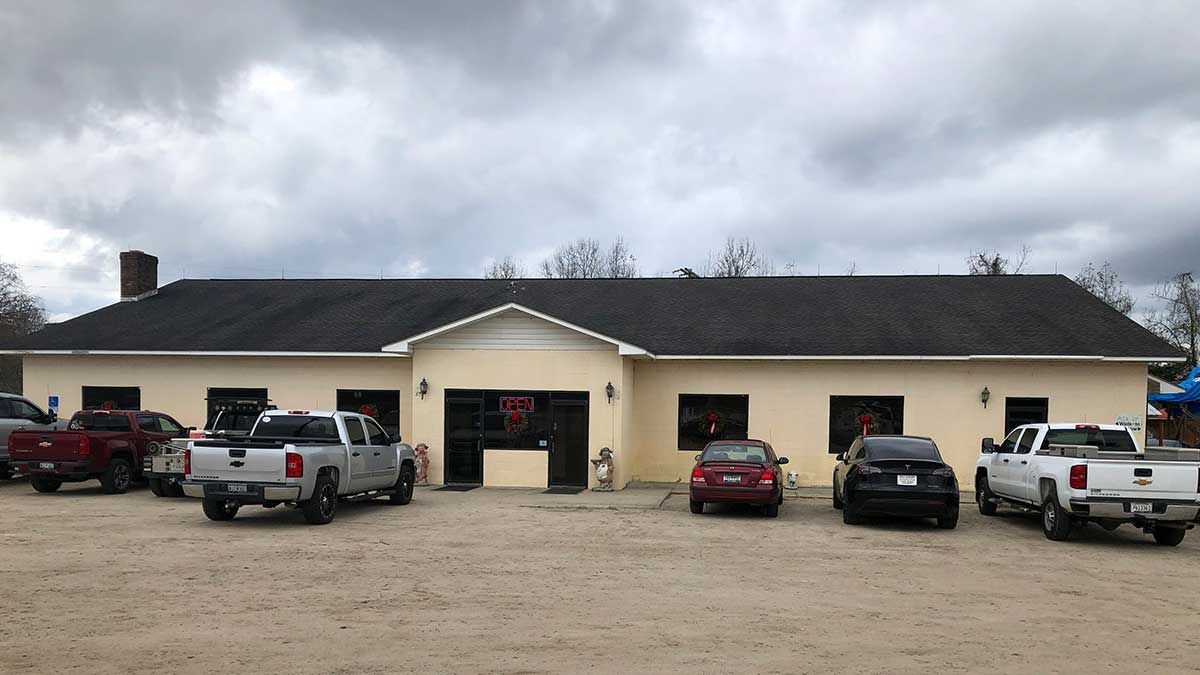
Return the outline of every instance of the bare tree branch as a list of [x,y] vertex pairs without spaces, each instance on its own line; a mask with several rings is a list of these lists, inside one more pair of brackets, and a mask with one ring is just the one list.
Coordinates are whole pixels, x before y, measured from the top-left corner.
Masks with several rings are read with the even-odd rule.
[[1115,309],[1126,315],[1131,313],[1135,304],[1133,297],[1109,262],[1107,261],[1098,269],[1091,261],[1073,278],[1076,283],[1096,296]]
[[542,276],[549,278],[632,278],[638,276],[638,268],[636,259],[623,239],[618,238],[607,251],[603,251],[598,241],[590,238],[582,238],[559,247],[550,257],[543,261],[539,267]]
[[1143,323],[1147,328],[1188,355],[1187,364],[1181,364],[1176,372],[1184,373],[1198,364],[1200,348],[1200,290],[1191,272],[1184,272],[1173,277],[1159,285],[1152,295],[1163,303],[1163,308],[1146,312]]
[[[29,292],[15,266],[0,262],[0,337],[13,337],[27,334],[41,329],[46,324],[46,315],[41,300]],[[0,391],[21,392],[23,387],[22,361],[20,356],[0,356]]]
[[1026,269],[1033,253],[1031,248],[1026,245],[1022,245],[1015,260],[1002,256],[998,251],[975,251],[966,259],[969,275],[998,275],[1019,274]]
[[484,279],[517,279],[526,277],[526,271],[523,265],[509,256],[507,256],[501,260],[495,261],[484,271]]
[[772,276],[775,272],[775,264],[759,251],[756,245],[748,238],[735,239],[731,237],[726,239],[724,246],[718,253],[711,253],[705,267],[705,277],[729,277]]

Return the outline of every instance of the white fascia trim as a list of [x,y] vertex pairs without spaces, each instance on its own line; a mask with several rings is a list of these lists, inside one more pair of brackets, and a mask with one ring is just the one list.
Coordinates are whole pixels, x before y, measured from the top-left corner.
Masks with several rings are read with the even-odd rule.
[[516,303],[508,303],[474,315],[452,322],[431,330],[385,346],[381,350],[385,352],[400,354],[411,354],[413,345],[419,342],[489,318],[510,310],[515,310],[591,337],[617,346],[619,354],[623,356],[640,356],[654,358],[654,355],[639,347],[576,325]]
[[370,357],[375,358],[384,357],[397,358],[406,356],[401,354],[376,352],[303,352],[281,351],[158,351],[136,350],[0,350],[0,354],[9,355],[53,355],[76,356],[102,355],[125,356],[211,356],[298,357]]
[[660,354],[653,357],[657,360],[722,360],[817,361],[982,361],[993,360],[1016,361],[1091,361],[1114,362],[1177,362],[1186,360],[1182,358],[1083,356],[1073,355],[960,355],[933,356],[927,355],[726,355],[666,355]]

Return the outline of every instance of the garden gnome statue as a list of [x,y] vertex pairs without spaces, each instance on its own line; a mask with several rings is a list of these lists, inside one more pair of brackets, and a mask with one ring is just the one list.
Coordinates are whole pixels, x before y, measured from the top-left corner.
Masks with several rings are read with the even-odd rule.
[[416,475],[414,484],[419,485],[428,485],[428,469],[429,465],[428,452],[428,445],[421,443],[414,448],[414,452],[416,461]]
[[600,450],[600,459],[595,459],[589,460],[594,464],[598,485],[592,490],[599,491],[613,491],[613,486],[614,470],[613,453],[610,448],[605,447]]

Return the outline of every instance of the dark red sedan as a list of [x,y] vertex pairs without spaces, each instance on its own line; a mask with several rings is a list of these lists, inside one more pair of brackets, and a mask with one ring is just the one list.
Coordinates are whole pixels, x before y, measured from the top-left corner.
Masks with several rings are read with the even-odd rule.
[[723,440],[710,442],[697,457],[690,484],[690,508],[692,513],[701,514],[706,503],[724,502],[763,505],[766,517],[777,517],[779,506],[783,500],[781,465],[789,463],[787,457],[777,457],[769,443],[758,440]]

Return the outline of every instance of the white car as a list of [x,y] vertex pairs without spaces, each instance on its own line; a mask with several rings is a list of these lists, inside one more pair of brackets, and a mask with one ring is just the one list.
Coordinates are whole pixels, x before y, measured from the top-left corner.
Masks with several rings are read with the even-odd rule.
[[1067,423],[1063,424],[1032,424],[1019,426],[997,447],[991,438],[984,438],[976,472],[976,500],[982,515],[993,516],[999,504],[1006,503],[1041,511],[1043,533],[1051,540],[1067,540],[1073,527],[1093,522],[1109,530],[1130,522],[1152,535],[1158,544],[1177,546],[1200,516],[1200,463],[1181,453],[1173,453],[1166,449],[1156,449],[1152,460],[1139,450],[1132,434],[1123,426]]

